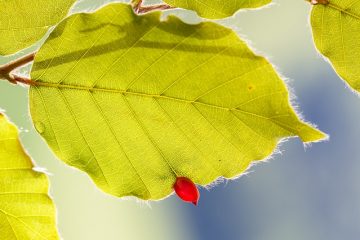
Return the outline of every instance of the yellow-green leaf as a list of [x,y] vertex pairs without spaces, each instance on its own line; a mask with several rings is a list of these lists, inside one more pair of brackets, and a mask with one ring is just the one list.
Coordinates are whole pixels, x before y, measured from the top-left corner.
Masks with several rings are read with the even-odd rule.
[[47,176],[43,173],[33,170],[34,166],[30,158],[24,150],[19,140],[18,131],[16,127],[8,121],[4,115],[0,112],[0,238],[6,240],[28,240],[35,239],[42,240],[59,239],[56,228],[55,217],[55,208],[51,200],[48,195],[48,181]]
[[311,22],[314,40],[317,48],[323,55],[329,59],[337,73],[355,90],[360,91],[360,7],[360,2],[352,0],[330,0],[329,5],[322,5],[320,4],[313,7],[311,18]]
[[0,55],[5,55],[12,54],[31,45],[43,37],[50,27],[56,24],[66,16],[71,6],[77,0],[4,0],[0,0]]
[[196,11],[201,17],[211,19],[217,19],[229,17],[231,16],[239,10],[242,9],[257,8],[269,4],[271,0],[226,0],[227,1],[221,0],[166,0],[162,0],[171,6],[176,7],[192,10]]
[[206,22],[195,25],[186,24],[172,15],[165,21],[160,21],[160,13],[156,12],[137,17],[129,6],[122,4],[111,4],[92,14],[80,14],[72,16],[57,27],[37,54],[31,76],[35,82],[30,91],[31,113],[35,126],[59,158],[69,164],[87,172],[97,185],[106,192],[118,196],[133,195],[143,199],[160,199],[171,193],[176,176],[184,176],[201,185],[209,184],[220,176],[231,178],[244,172],[252,161],[264,159],[270,155],[281,138],[298,135],[305,142],[317,141],[323,138],[324,134],[299,120],[289,104],[288,92],[284,84],[267,60],[254,54],[234,32],[214,23]]

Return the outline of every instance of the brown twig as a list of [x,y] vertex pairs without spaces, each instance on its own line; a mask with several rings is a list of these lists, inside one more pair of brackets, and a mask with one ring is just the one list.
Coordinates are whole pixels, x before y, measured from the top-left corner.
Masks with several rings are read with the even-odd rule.
[[308,2],[309,2],[313,5],[319,5],[317,4],[328,5],[330,3],[329,0],[304,0]]
[[[0,67],[0,80],[3,79],[8,81],[11,83],[16,84],[20,83],[28,85],[33,85],[36,83],[30,79],[12,74],[12,72],[16,69],[25,65],[33,61],[35,56],[35,52],[15,60],[5,65],[1,66]],[[148,13],[149,12],[158,10],[162,11],[164,10],[173,9],[174,8],[169,5],[165,4],[160,4],[147,6],[143,6],[143,0],[133,0],[132,3],[133,8],[135,12],[135,13],[140,14]]]
[[19,83],[23,83],[28,85],[32,81],[29,79],[23,78],[19,76],[13,75],[12,72],[16,69],[25,65],[33,61],[35,57],[35,53],[31,53],[13,61],[2,66],[0,66],[0,79],[8,80],[11,83],[15,84]]
[[137,13],[141,14],[146,13],[153,11],[159,10],[161,11],[165,10],[174,9],[174,8],[166,4],[157,4],[159,5],[144,6],[140,6],[138,9]]
[[147,6],[143,6],[143,0],[134,0],[132,5],[133,5],[134,12],[138,14],[142,14],[147,13],[153,11],[159,10],[161,11],[165,10],[174,9],[174,7],[169,6],[171,5],[164,4],[160,4]]
[[132,6],[135,12],[138,13],[138,11],[142,4],[143,0],[132,0]]

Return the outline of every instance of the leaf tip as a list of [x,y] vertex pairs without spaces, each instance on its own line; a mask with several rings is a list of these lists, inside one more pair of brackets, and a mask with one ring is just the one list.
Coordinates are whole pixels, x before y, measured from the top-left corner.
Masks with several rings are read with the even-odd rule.
[[321,141],[325,141],[329,139],[329,136],[325,133],[319,130],[315,127],[308,124],[306,124],[300,129],[299,134],[299,136],[304,143],[317,142]]

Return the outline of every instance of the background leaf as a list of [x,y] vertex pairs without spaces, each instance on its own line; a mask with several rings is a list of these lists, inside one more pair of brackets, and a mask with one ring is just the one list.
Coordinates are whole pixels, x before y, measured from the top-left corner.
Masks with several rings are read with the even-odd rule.
[[20,240],[37,239],[42,240],[55,239],[59,239],[56,228],[55,217],[55,209],[53,204],[48,195],[48,180],[45,174],[33,170],[34,165],[28,155],[26,154],[21,145],[16,127],[8,122],[4,115],[0,112],[0,223],[1,239],[12,240]]
[[0,55],[5,55],[12,54],[31,45],[43,37],[49,28],[62,20],[67,14],[71,6],[77,0],[38,0],[34,1],[30,0],[0,0]]
[[163,0],[168,4],[174,7],[178,7],[182,8],[196,11],[199,15],[199,16],[210,19],[217,19],[229,17],[233,15],[236,12],[241,9],[256,8],[269,4],[272,0],[226,0],[228,1],[220,0],[210,0],[212,1],[206,0]]
[[311,18],[311,22],[314,40],[317,48],[322,54],[330,60],[337,73],[355,90],[360,91],[360,7],[360,2],[351,0],[331,0],[329,5],[317,5],[313,7]]
[[160,21],[160,12],[136,16],[127,4],[111,4],[92,14],[77,14],[58,25],[37,55],[31,75],[36,84],[30,88],[31,114],[36,128],[61,160],[88,173],[97,185],[105,191],[117,196],[133,195],[143,199],[160,199],[171,193],[176,176],[184,176],[201,185],[209,184],[220,176],[231,178],[245,171],[252,161],[263,159],[270,155],[281,138],[299,135],[304,142],[316,141],[323,138],[324,134],[299,120],[290,106],[286,87],[273,68],[265,59],[252,53],[233,31],[210,22],[189,26],[172,15],[165,21]]

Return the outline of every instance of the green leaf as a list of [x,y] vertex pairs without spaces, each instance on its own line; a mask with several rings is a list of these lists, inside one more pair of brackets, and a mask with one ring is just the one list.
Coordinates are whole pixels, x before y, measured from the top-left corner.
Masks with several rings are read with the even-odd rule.
[[360,91],[360,30],[360,2],[351,0],[331,0],[329,5],[317,5],[313,7],[311,18],[311,22],[314,40],[317,48],[323,55],[329,59],[337,73],[355,90]]
[[231,16],[239,10],[242,9],[257,8],[269,4],[271,0],[227,0],[228,1],[220,0],[162,0],[171,6],[176,7],[192,10],[196,11],[201,17],[211,19],[217,19],[229,17]]
[[55,217],[55,208],[51,200],[48,195],[48,181],[47,176],[43,173],[33,170],[34,166],[30,158],[24,150],[19,140],[18,131],[16,127],[8,121],[4,115],[0,113],[0,221],[1,239],[12,240],[24,240],[37,239],[42,240],[59,239],[56,228]]
[[299,120],[290,106],[286,87],[267,60],[252,53],[243,41],[231,30],[210,22],[188,25],[171,15],[166,21],[160,21],[161,13],[157,12],[137,17],[129,6],[122,4],[111,4],[92,14],[80,14],[72,16],[57,27],[37,54],[31,75],[35,82],[30,91],[31,115],[36,126],[41,126],[38,130],[59,158],[69,164],[87,172],[97,185],[106,192],[118,196],[133,195],[143,199],[160,199],[171,193],[176,176],[184,176],[201,185],[209,184],[220,176],[231,178],[244,172],[252,161],[264,159],[270,155],[281,138],[299,135],[304,142],[316,141],[323,138],[324,134]]
[[61,21],[67,14],[70,8],[76,0],[35,0],[37,1],[29,0],[0,0],[0,55],[7,55],[12,54],[31,45],[42,38],[50,27]]

